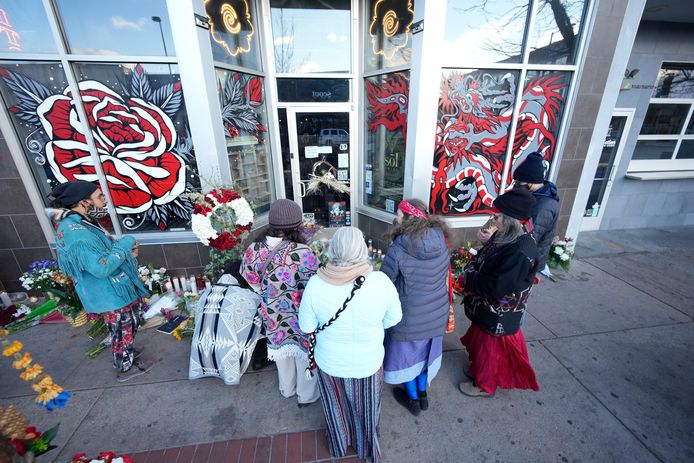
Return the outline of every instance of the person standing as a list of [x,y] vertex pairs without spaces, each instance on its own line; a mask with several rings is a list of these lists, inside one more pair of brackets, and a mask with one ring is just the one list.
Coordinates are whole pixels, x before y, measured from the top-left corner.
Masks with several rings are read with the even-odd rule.
[[269,229],[266,234],[247,248],[244,254],[241,266],[241,274],[252,289],[261,295],[261,312],[267,340],[268,359],[275,362],[277,367],[280,393],[287,398],[297,395],[299,408],[319,400],[319,393],[316,377],[307,378],[305,372],[308,362],[307,352],[309,345],[307,335],[300,330],[298,320],[298,310],[306,283],[317,271],[319,264],[317,257],[305,243],[299,232],[303,219],[302,211],[299,205],[289,199],[280,199],[272,203],[269,212]]
[[536,241],[538,253],[537,265],[538,271],[548,277],[552,276],[547,261],[555,233],[559,214],[559,198],[556,185],[544,179],[544,168],[542,154],[535,152],[529,154],[526,158],[514,171],[513,178],[515,186],[526,187],[537,200],[531,212],[532,224],[532,234]]
[[395,284],[402,304],[403,320],[387,331],[385,343],[384,382],[391,384],[402,384],[403,388],[395,388],[393,392],[397,402],[405,407],[415,416],[428,408],[427,387],[436,375],[441,365],[442,342],[448,320],[449,310],[448,275],[450,260],[446,239],[446,227],[441,217],[428,215],[426,206],[420,199],[402,200],[398,207],[395,225],[389,235],[392,242],[384,257],[381,269]]
[[380,462],[380,449],[377,432],[380,418],[384,349],[384,330],[398,323],[402,316],[398,293],[389,278],[381,272],[374,272],[367,261],[368,251],[361,231],[353,227],[338,228],[330,243],[328,251],[329,263],[310,279],[304,293],[299,311],[299,324],[304,332],[315,333],[315,357],[331,455],[334,459],[344,457],[348,446],[352,445],[361,459],[371,458],[373,462]]
[[497,387],[540,390],[535,373],[530,363],[526,343],[521,329],[528,296],[533,285],[537,266],[537,248],[534,239],[523,224],[529,219],[535,200],[530,191],[524,188],[515,188],[495,198],[493,205],[493,234],[471,262],[467,264],[464,271],[463,305],[467,317],[473,322],[461,340],[467,351],[470,363],[469,369],[464,374],[470,379],[459,383],[459,389],[463,394],[474,397],[494,395]]
[[114,366],[118,371],[117,380],[122,383],[151,370],[152,364],[138,359],[140,352],[133,347],[133,342],[142,319],[143,299],[149,295],[137,275],[138,244],[132,236],[125,236],[119,239],[114,238],[99,224],[98,219],[107,213],[105,196],[97,185],[84,181],[73,181],[58,185],[51,193],[56,209],[46,210],[56,225],[56,255],[61,270],[74,281],[77,295],[88,313],[102,313],[109,332]]

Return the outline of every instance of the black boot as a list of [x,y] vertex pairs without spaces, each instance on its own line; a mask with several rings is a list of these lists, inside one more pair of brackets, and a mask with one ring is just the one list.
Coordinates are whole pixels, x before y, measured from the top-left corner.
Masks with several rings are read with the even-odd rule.
[[426,391],[418,391],[419,403],[420,407],[423,411],[427,410],[429,405]]
[[398,403],[406,408],[413,416],[418,416],[421,412],[419,400],[414,400],[410,398],[405,390],[401,388],[393,388],[393,394],[395,399]]

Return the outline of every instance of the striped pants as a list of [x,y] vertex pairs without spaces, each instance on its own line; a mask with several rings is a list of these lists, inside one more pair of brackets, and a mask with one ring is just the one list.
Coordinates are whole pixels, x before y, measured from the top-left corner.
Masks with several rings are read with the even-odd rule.
[[371,458],[374,463],[379,463],[381,455],[377,432],[380,417],[383,371],[381,367],[375,374],[369,377],[358,379],[332,377],[318,368],[318,376],[321,393],[321,397],[327,424],[329,446],[332,457],[337,458],[345,457],[348,445],[352,445],[360,459]]

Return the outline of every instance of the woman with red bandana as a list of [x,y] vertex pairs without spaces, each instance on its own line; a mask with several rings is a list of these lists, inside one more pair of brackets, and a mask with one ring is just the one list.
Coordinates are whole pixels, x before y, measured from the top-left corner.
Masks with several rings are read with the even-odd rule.
[[442,342],[448,320],[450,302],[447,284],[450,257],[446,241],[446,228],[442,218],[428,215],[426,205],[419,199],[404,200],[399,204],[395,225],[389,236],[392,242],[383,261],[381,269],[394,283],[398,291],[402,307],[402,321],[387,331],[385,340],[384,379],[386,383],[404,385],[393,390],[395,399],[415,416],[428,407],[427,387],[436,375],[441,365]]
[[466,372],[467,380],[458,385],[463,394],[474,397],[488,397],[494,394],[497,387],[540,390],[530,360],[521,328],[525,312],[527,298],[532,287],[537,269],[537,249],[535,241],[526,228],[535,200],[531,192],[524,188],[515,188],[497,197],[493,204],[495,214],[490,232],[485,232],[478,235],[486,242],[474,259],[466,266],[464,274],[464,296],[463,303],[466,315],[473,323],[461,340],[468,353],[470,365]]

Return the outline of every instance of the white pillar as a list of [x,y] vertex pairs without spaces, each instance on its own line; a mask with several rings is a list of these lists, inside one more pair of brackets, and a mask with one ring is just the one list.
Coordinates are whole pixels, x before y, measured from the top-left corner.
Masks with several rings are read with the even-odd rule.
[[447,0],[429,0],[425,1],[415,1],[414,24],[424,19],[424,30],[412,36],[412,58],[410,79],[408,119],[408,136],[406,148],[406,157],[404,187],[404,198],[412,197],[421,199],[428,205],[431,187],[432,170],[441,76],[441,46],[443,42]]
[[195,14],[206,16],[203,0],[167,0],[168,10],[187,112],[197,163],[203,190],[209,190],[212,184],[231,184],[231,175],[227,152],[214,68],[209,30],[196,26]]

